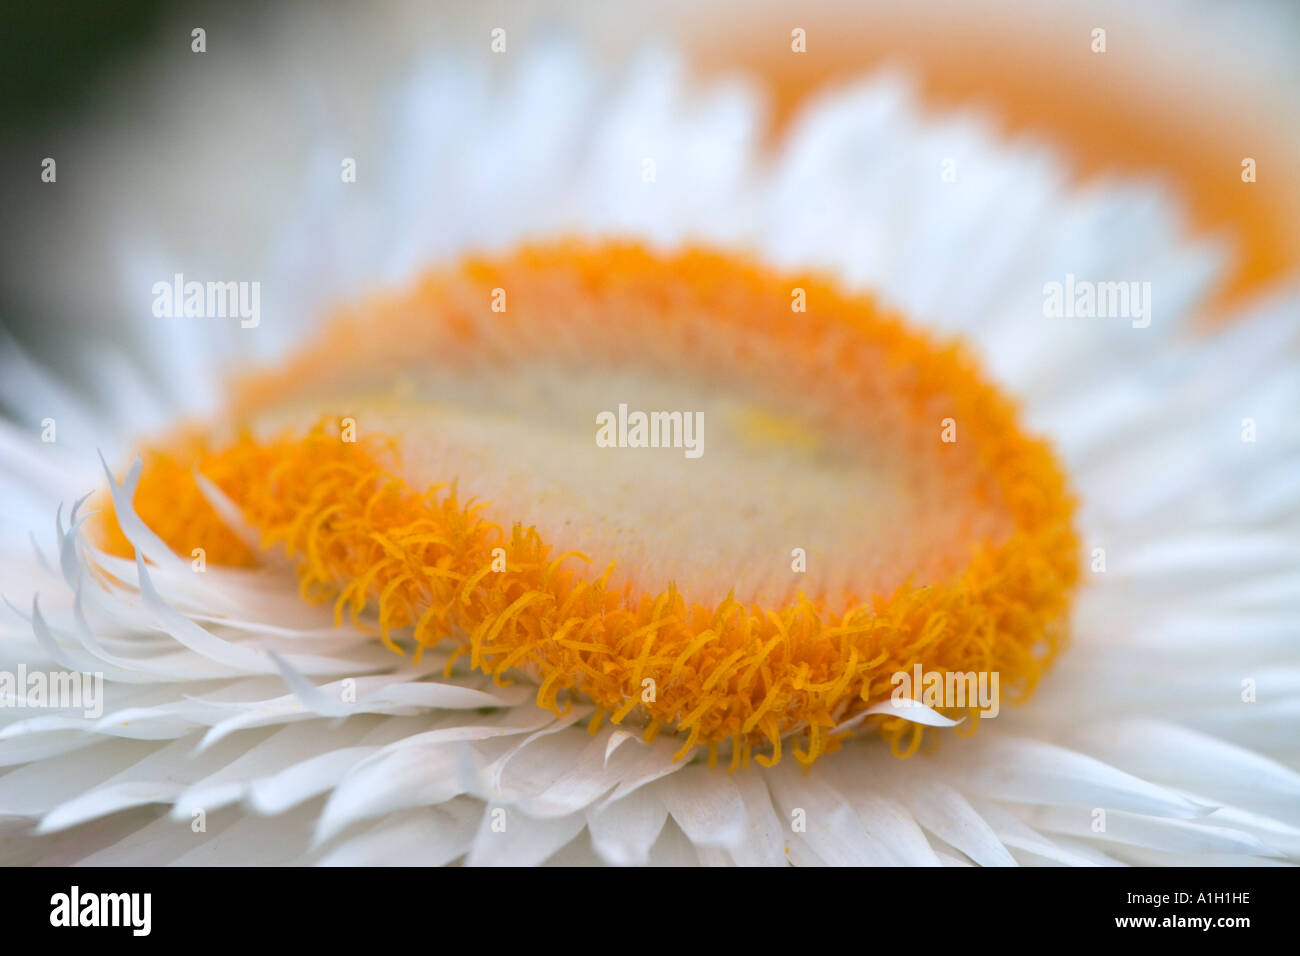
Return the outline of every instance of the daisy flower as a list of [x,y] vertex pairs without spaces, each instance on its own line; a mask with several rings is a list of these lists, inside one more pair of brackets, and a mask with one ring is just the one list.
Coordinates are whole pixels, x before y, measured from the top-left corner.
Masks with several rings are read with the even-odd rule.
[[[292,7],[245,34],[218,22],[177,29],[176,52],[98,128],[50,146],[59,170],[28,214],[35,248],[61,248],[58,264],[23,274],[21,285],[60,314],[60,355],[39,358],[6,340],[0,656],[0,806],[4,863],[1031,865],[1272,863],[1300,858],[1295,622],[1300,611],[1299,295],[1291,235],[1238,164],[1212,172],[1205,153],[1140,176],[1145,146],[1117,119],[1112,153],[1057,138],[1030,98],[1001,97],[1010,125],[951,95],[977,68],[942,69],[945,31],[933,33],[909,71],[846,53],[829,4],[798,25],[769,9],[773,50],[676,5],[657,45],[626,23],[599,56],[602,14],[555,33],[449,10],[433,47],[406,8],[326,24]],[[1074,9],[1053,23],[1094,59],[1098,40]],[[914,36],[915,21],[877,17],[858,34]]]

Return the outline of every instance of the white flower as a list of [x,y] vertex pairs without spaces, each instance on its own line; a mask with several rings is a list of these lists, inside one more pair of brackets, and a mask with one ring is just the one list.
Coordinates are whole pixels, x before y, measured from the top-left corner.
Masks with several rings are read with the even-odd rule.
[[[69,309],[98,309],[76,361],[99,376],[77,394],[13,349],[4,358],[0,399],[17,414],[0,432],[5,462],[0,672],[103,674],[103,700],[90,681],[75,705],[0,707],[0,814],[30,822],[10,829],[5,862],[429,864],[659,863],[979,865],[1256,862],[1300,857],[1295,626],[1300,599],[1298,291],[1286,288],[1211,332],[1194,321],[1227,255],[1216,243],[1186,238],[1176,203],[1153,185],[1116,181],[1074,188],[1048,149],[1003,141],[972,115],[923,117],[906,78],[877,74],[815,100],[770,154],[760,146],[761,107],[744,85],[693,85],[672,56],[648,52],[624,70],[598,68],[562,41],[519,48],[496,73],[476,57],[440,52],[393,82],[300,83],[295,55],[250,66],[217,59],[220,81],[158,139],[97,139],[103,181],[59,183],[85,218],[71,260],[106,251],[102,273],[33,275],[34,290],[60,285]],[[290,564],[275,550],[256,571],[225,568],[162,542],[133,511],[134,469],[113,498],[135,560],[100,551],[75,500],[102,487],[140,441],[196,414],[222,430],[228,372],[258,359],[276,382],[292,356],[311,348],[323,313],[477,253],[505,262],[518,243],[569,237],[637,239],[671,259],[685,243],[755,258],[772,277],[811,268],[943,335],[961,335],[999,387],[1023,407],[1027,430],[1048,436],[1081,503],[1076,518],[1083,582],[1073,605],[1073,640],[1025,705],[1008,705],[969,739],[941,730],[939,750],[899,760],[876,735],[852,739],[805,770],[794,759],[734,771],[678,756],[685,735],[645,741],[635,725],[587,727],[597,708],[579,697],[562,717],[539,705],[527,677],[502,687],[443,642],[414,662],[383,647],[367,621],[335,627],[331,606],[301,602]],[[789,561],[791,530],[824,533],[833,570],[808,577],[829,594],[870,572],[886,595],[913,570],[854,554],[846,540],[866,537],[880,554],[931,557],[925,534],[973,517],[929,487],[889,484],[901,474],[940,487],[967,466],[891,471],[851,497],[835,469],[874,474],[859,458],[817,458],[773,421],[747,419],[746,394],[652,382],[680,353],[656,354],[644,323],[631,351],[584,367],[519,359],[531,349],[588,347],[594,332],[557,323],[457,356],[409,371],[364,360],[399,353],[362,335],[329,373],[352,366],[357,379],[283,391],[250,415],[262,433],[365,395],[360,427],[407,436],[408,480],[455,465],[463,494],[484,494],[508,516],[589,522],[596,567],[620,557],[653,594],[670,583],[714,603],[736,584],[769,597],[793,586],[762,569],[762,547]],[[705,472],[681,455],[636,461],[648,479],[614,486],[628,458],[583,484],[574,477],[582,455],[541,429],[571,413],[583,430],[616,391],[706,412]],[[154,316],[150,289],[178,273],[197,280],[260,282],[261,321]],[[1148,281],[1144,315],[1045,315],[1045,283]],[[712,423],[779,436],[770,456],[729,446]],[[755,501],[741,545],[719,543],[725,508]],[[208,476],[199,484],[239,535],[254,529]],[[784,365],[750,354],[759,393],[783,387]],[[788,513],[760,505],[789,486],[808,492]],[[943,179],[941,158],[957,157],[960,182]],[[599,316],[616,331],[636,325],[627,315]],[[904,720],[949,723],[925,707]],[[40,442],[42,420],[53,420],[58,440]],[[876,451],[900,448],[864,427]],[[395,404],[371,394],[398,381]],[[642,539],[620,552],[621,525]]]

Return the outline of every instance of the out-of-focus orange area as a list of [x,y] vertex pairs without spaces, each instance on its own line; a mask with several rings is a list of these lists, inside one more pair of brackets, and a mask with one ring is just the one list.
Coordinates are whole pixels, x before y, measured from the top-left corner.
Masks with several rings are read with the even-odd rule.
[[[195,479],[196,467],[201,460],[204,475],[223,491],[253,469],[265,478],[273,464],[265,456],[255,461],[211,454],[206,436],[196,428],[184,428],[171,438],[168,447],[156,446],[142,450],[144,466],[133,502],[137,516],[179,555],[192,557],[195,548],[203,548],[205,559],[215,564],[249,568],[257,564],[257,555],[229,526],[208,500]],[[136,550],[121,529],[111,495],[104,491],[95,500],[96,513],[93,526],[100,546],[109,554],[130,558]],[[240,447],[251,444],[245,440]]]
[[[783,24],[772,20],[716,33],[694,51],[705,73],[741,71],[759,78],[771,99],[774,137],[813,94],[887,64],[905,66],[917,78],[924,104],[937,110],[973,106],[987,107],[1006,135],[1028,131],[1064,150],[1077,181],[1106,173],[1153,175],[1176,189],[1196,233],[1228,234],[1236,257],[1212,304],[1216,314],[1300,268],[1300,193],[1292,171],[1300,168],[1300,143],[1282,105],[1269,102],[1269,90],[1249,86],[1246,75],[1219,77],[1165,55],[1158,32],[1111,24],[1104,53],[1093,52],[1091,30],[1083,21],[1019,23],[945,6],[943,19],[915,16],[791,11]],[[791,26],[805,29],[807,53],[791,52]],[[1242,163],[1247,156],[1256,160],[1257,182],[1244,183]]]

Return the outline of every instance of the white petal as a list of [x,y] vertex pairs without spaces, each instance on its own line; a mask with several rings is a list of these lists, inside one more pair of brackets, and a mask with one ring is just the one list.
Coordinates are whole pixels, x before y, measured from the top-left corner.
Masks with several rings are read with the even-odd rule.
[[671,815],[690,841],[697,846],[730,847],[738,845],[747,835],[748,821],[744,800],[731,778],[702,763],[690,766],[670,777],[656,789]]
[[[531,818],[519,810],[494,807],[488,805],[466,861],[469,866],[533,866],[541,863],[566,844],[584,828],[585,818],[582,814],[539,820]],[[498,830],[492,829],[499,820],[505,828]]]
[[669,813],[662,802],[650,788],[642,788],[619,800],[609,803],[598,809],[590,807],[585,812],[594,850],[606,861],[615,865],[640,865],[649,862],[649,854],[663,827]]

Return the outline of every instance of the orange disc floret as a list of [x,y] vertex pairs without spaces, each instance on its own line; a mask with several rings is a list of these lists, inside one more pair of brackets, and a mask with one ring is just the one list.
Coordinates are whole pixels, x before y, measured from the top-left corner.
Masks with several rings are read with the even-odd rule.
[[[1028,695],[1065,640],[1070,597],[1079,572],[1072,503],[1063,475],[1046,445],[1020,433],[1012,405],[981,378],[963,351],[937,345],[865,300],[846,298],[816,279],[783,277],[711,252],[659,257],[632,246],[560,245],[431,275],[408,296],[385,299],[337,322],[320,342],[277,371],[245,381],[233,405],[239,432],[226,441],[185,438],[148,454],[134,503],[141,516],[178,552],[205,546],[210,561],[244,565],[254,558],[193,486],[196,468],[236,504],[264,548],[280,548],[295,561],[304,598],[334,604],[335,619],[374,620],[381,639],[396,650],[454,640],[453,657],[499,680],[520,672],[538,683],[538,704],[560,711],[577,696],[596,705],[593,729],[606,719],[679,735],[682,749],[730,747],[730,765],[775,763],[787,747],[805,765],[839,744],[840,726],[894,694],[898,673],[995,673],[1012,700]],[[852,526],[864,567],[805,588],[792,573],[785,597],[766,578],[716,595],[693,578],[707,562],[713,581],[732,572],[717,560],[646,554],[674,540],[646,526],[580,538],[569,519],[507,493],[515,485],[455,468],[462,458],[429,455],[449,440],[438,424],[477,414],[468,398],[445,419],[446,394],[424,405],[408,385],[381,401],[370,398],[376,379],[404,379],[423,370],[439,388],[456,371],[488,369],[501,361],[519,375],[536,366],[559,367],[571,378],[592,367],[669,374],[740,393],[757,371],[769,402],[799,408],[799,440],[732,463],[728,456],[752,428],[721,429],[720,472],[683,472],[696,500],[715,504],[698,485],[720,479],[731,496],[765,466],[847,469],[856,459],[826,453],[827,435],[883,446],[902,480],[879,487],[916,501],[890,501],[880,510],[912,516],[921,546]],[[854,732],[879,731],[901,756],[922,744],[922,726],[886,712],[855,721]],[[783,525],[715,523],[702,510],[695,525],[739,536],[753,562]],[[400,424],[344,441],[339,412],[359,409],[359,421]],[[818,499],[814,503],[851,526],[854,502]],[[667,470],[630,494],[655,495],[677,473]],[[935,708],[977,724],[980,710],[972,705]],[[818,305],[803,314],[790,310],[792,286]],[[572,497],[577,509],[607,508],[608,489],[604,498]],[[487,487],[493,502],[464,502],[458,493]],[[496,290],[509,291],[509,312],[490,310]],[[786,441],[790,428],[762,428],[764,440]],[[941,421],[962,434],[952,444],[942,437]],[[803,426],[823,450],[813,455]]]

